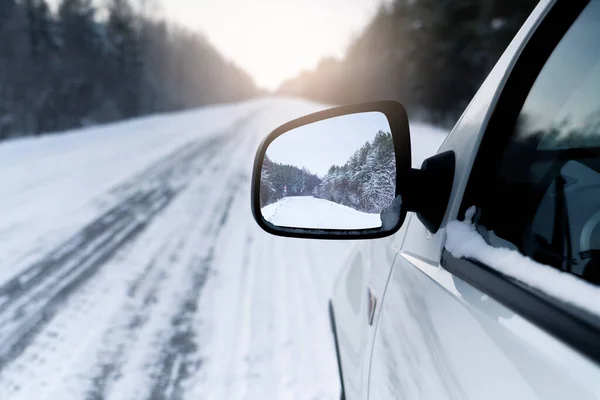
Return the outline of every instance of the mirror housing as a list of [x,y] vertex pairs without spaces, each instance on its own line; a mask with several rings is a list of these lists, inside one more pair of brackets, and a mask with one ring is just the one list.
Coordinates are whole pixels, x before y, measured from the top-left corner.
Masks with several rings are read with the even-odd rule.
[[[408,208],[402,203],[411,180],[411,157],[410,134],[407,116],[404,108],[400,103],[393,101],[379,101],[338,107],[311,114],[291,121],[277,128],[263,140],[256,153],[252,177],[251,207],[254,218],[261,228],[272,234],[288,237],[326,239],[368,239],[388,236],[398,231],[405,219]],[[280,226],[267,221],[263,216],[261,209],[260,189],[261,185],[261,175],[266,152],[273,141],[285,133],[297,128],[320,121],[342,116],[371,112],[379,112],[386,117],[392,138],[395,155],[396,178],[395,191],[395,197],[389,206],[380,212],[381,227],[364,229],[328,229]]]
[[404,204],[408,211],[414,211],[419,219],[428,230],[432,233],[436,233],[439,229],[444,217],[445,213],[451,194],[455,171],[455,154],[452,150],[436,154],[423,162],[420,169],[412,169],[409,176],[409,180],[406,185],[409,192],[405,198]]

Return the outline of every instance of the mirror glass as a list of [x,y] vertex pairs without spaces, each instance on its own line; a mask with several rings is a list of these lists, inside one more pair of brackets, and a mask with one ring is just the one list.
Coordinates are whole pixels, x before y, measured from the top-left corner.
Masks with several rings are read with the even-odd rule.
[[386,116],[379,112],[366,112],[340,116],[308,124],[291,130],[276,138],[267,148],[261,172],[260,197],[261,212],[264,219],[277,226],[310,229],[330,229],[353,230],[380,228],[382,224],[380,213],[392,204],[395,196],[396,170],[394,147],[390,127]]

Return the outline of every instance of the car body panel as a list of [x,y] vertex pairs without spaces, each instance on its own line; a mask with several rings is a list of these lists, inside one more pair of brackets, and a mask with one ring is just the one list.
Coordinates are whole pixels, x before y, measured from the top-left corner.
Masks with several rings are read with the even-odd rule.
[[[392,237],[358,245],[335,285],[332,301],[339,341],[346,399],[427,398],[473,399],[570,398],[586,399],[600,397],[600,371],[596,365],[521,317],[442,268],[440,262],[445,236],[444,228],[431,235],[418,218],[409,213],[401,230]],[[515,37],[487,78],[465,112],[438,151],[453,150],[456,155],[456,167],[451,196],[442,227],[450,220],[456,219],[471,169],[488,122],[505,83],[525,44],[554,2],[541,1]],[[369,291],[378,299],[372,327],[368,323]],[[347,291],[349,280],[356,293]],[[361,304],[352,310],[350,304]]]
[[[338,355],[345,355],[340,360],[346,398],[360,398],[367,395],[366,391],[369,374],[369,362],[376,323],[380,309],[379,305],[389,278],[395,258],[400,248],[402,239],[407,231],[405,226],[393,236],[386,238],[358,243],[348,257],[340,274],[334,286],[331,303],[336,322],[336,329],[339,351]],[[376,302],[373,318],[373,323],[369,325],[369,295],[373,296]]]
[[369,399],[594,399],[600,397],[600,369],[589,360],[492,299],[447,271],[411,256],[401,253],[397,258],[386,293],[374,347]]

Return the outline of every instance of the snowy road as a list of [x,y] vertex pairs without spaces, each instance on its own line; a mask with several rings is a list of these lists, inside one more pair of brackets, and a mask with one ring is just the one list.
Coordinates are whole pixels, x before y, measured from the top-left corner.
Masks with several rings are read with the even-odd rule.
[[[0,399],[335,399],[339,390],[332,340],[329,331],[326,307],[332,284],[352,243],[307,241],[279,238],[265,234],[253,223],[249,208],[249,177],[256,144],[271,130],[287,120],[322,108],[318,105],[291,99],[269,99],[136,120],[72,133],[0,144],[0,177],[2,218],[0,224]],[[423,136],[435,149],[444,137],[437,131],[424,129]]]
[[282,226],[315,229],[368,229],[381,227],[381,219],[379,214],[371,214],[358,211],[351,208],[331,201],[310,196],[290,196],[282,199],[261,209],[263,218],[275,225]]

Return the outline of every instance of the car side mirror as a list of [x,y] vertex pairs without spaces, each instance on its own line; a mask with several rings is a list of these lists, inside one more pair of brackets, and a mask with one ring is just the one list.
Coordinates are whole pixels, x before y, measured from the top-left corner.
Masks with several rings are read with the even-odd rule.
[[267,232],[282,236],[306,238],[342,239],[360,239],[384,237],[395,233],[403,223],[408,209],[401,203],[411,170],[411,152],[409,127],[406,113],[402,105],[394,101],[380,101],[333,108],[305,116],[282,125],[265,138],[258,150],[255,158],[252,182],[252,212],[257,223]]

